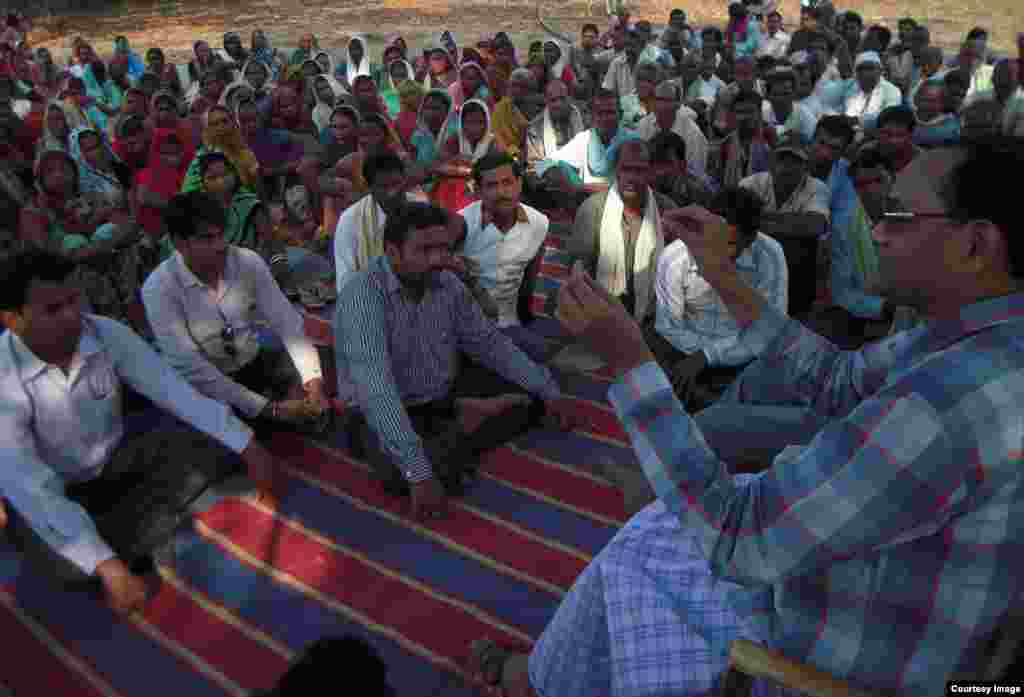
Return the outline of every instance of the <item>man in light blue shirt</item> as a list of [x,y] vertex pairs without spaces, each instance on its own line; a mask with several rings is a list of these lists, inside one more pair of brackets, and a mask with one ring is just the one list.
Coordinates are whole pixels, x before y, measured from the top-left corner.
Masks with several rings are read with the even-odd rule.
[[[0,317],[8,330],[0,335],[0,494],[9,504],[11,538],[30,563],[40,563],[45,573],[69,584],[99,579],[113,609],[127,614],[142,608],[146,597],[145,574],[153,570],[151,553],[170,537],[188,512],[188,506],[212,483],[229,475],[238,465],[237,452],[259,486],[268,494],[272,486],[273,460],[226,405],[201,396],[128,327],[108,318],[82,313],[73,263],[46,252],[28,251],[7,259],[0,272],[5,284],[0,299]],[[127,386],[185,423],[126,438],[121,405]]]

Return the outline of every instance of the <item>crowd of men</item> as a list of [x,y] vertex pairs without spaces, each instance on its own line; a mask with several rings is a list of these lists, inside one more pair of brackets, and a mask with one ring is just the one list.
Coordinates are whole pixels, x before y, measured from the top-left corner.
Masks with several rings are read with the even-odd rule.
[[[419,52],[394,35],[376,56],[358,33],[336,54],[307,33],[293,52],[277,51],[263,32],[225,34],[220,48],[198,39],[191,60],[175,66],[158,46],[139,56],[122,36],[105,58],[80,38],[66,66],[32,43],[31,21],[9,13],[0,40],[0,389],[0,525],[28,562],[64,584],[97,584],[120,613],[142,608],[173,531],[221,484],[245,473],[270,505],[279,493],[277,463],[261,442],[282,428],[318,439],[342,432],[388,493],[409,499],[414,516],[434,518],[474,485],[481,453],[536,427],[580,425],[550,363],[579,347],[617,376],[608,396],[632,438],[640,468],[604,473],[620,482],[638,512],[580,577],[528,658],[483,640],[472,647],[471,670],[485,690],[520,696],[704,694],[721,683],[730,640],[748,637],[866,688],[890,694],[933,694],[952,676],[976,675],[1021,589],[1016,572],[1023,392],[1018,324],[1024,319],[1024,243],[1014,236],[1015,172],[1024,158],[1024,33],[1016,39],[1019,57],[990,61],[987,29],[973,28],[950,57],[930,42],[929,27],[905,17],[894,32],[823,2],[805,3],[793,33],[772,3],[733,2],[725,28],[691,26],[683,9],[672,9],[663,32],[622,12],[605,29],[586,23],[576,44],[554,36],[520,53],[504,31],[466,47],[447,29]],[[535,283],[552,234],[573,260],[555,303],[562,335],[532,329]],[[329,311],[333,349],[313,344],[302,308]],[[762,473],[731,474],[754,461]]]

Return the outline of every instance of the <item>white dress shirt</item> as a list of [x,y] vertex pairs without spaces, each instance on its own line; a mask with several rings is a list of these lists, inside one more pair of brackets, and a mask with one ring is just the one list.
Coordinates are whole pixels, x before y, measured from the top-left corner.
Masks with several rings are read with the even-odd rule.
[[548,234],[549,220],[543,213],[525,205],[520,205],[516,223],[506,232],[502,232],[489,219],[485,226],[482,222],[484,212],[481,200],[464,207],[460,212],[467,225],[467,235],[463,253],[479,265],[479,285],[486,289],[498,308],[497,327],[504,328],[520,324],[518,316],[518,303],[519,293],[527,267],[536,256]]
[[[742,331],[718,293],[700,274],[696,263],[683,241],[677,240],[666,247],[658,261],[655,286],[657,302],[656,330],[678,350],[687,354],[703,352],[711,366],[739,366],[757,357],[741,339]],[[788,270],[783,249],[779,242],[759,232],[751,244],[738,258],[736,264],[738,275],[782,313],[786,314],[788,303]]]
[[[248,416],[256,416],[267,404],[267,399],[232,380],[230,375],[251,362],[260,350],[255,320],[265,320],[281,340],[292,359],[304,383],[322,376],[318,353],[305,333],[303,319],[284,295],[263,259],[253,251],[237,247],[229,247],[223,276],[217,288],[208,287],[190,271],[179,252],[157,267],[145,282],[142,293],[147,315],[161,351],[169,363],[202,394],[235,407]],[[227,355],[222,332],[228,324],[234,330],[235,356]]]
[[250,443],[253,432],[235,416],[227,406],[202,396],[188,384],[144,341],[123,324],[108,318],[87,314],[83,316],[83,332],[68,372],[40,360],[18,336],[9,331],[0,335],[0,493],[51,548],[85,573],[92,575],[99,564],[116,556],[100,535],[86,510],[65,496],[65,484],[98,477],[123,438],[122,385],[126,384],[164,409],[240,454]]

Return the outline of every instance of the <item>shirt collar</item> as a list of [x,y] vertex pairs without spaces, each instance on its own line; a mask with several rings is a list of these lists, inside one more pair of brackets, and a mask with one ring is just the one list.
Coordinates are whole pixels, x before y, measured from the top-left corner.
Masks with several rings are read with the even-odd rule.
[[[489,225],[493,223],[493,214],[481,203],[481,228],[484,229]],[[521,204],[517,207],[515,224],[519,224],[520,223],[525,224],[529,222],[528,216],[524,206]]]
[[736,260],[735,264],[737,268],[742,268],[752,270],[756,269],[756,264],[754,258],[754,249],[760,240],[761,234],[757,233],[753,241],[739,256]]
[[1024,321],[1024,292],[1019,292],[1008,295],[989,299],[974,303],[961,309],[959,321],[961,334],[965,335],[1004,323]]
[[377,258],[379,266],[383,272],[385,288],[389,294],[400,292],[403,288],[401,282],[393,270],[387,255],[383,255]]
[[[178,267],[176,271],[179,279],[183,286],[187,288],[192,287],[207,287],[205,283],[198,278],[190,269],[180,252],[175,252],[175,257]],[[223,280],[227,280],[231,273],[233,262],[233,255],[229,249],[226,256]]]
[[[52,365],[45,362],[36,355],[19,336],[12,331],[8,331],[11,349],[22,381],[27,382],[33,380],[47,370]],[[100,342],[91,321],[83,315],[82,322],[82,331],[75,353],[83,363],[91,356],[104,350],[103,346]]]

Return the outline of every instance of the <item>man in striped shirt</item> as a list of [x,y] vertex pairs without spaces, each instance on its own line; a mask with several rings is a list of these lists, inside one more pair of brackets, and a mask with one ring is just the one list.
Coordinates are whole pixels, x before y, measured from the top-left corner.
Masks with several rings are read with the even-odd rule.
[[[613,299],[582,273],[560,290],[559,317],[619,376],[609,394],[659,500],[634,517],[580,575],[527,659],[511,658],[487,644],[477,645],[473,672],[492,683],[504,681],[508,695],[619,696],[717,693],[731,641],[742,636],[850,682],[857,689],[892,695],[943,694],[947,680],[980,675],[987,665],[992,639],[1024,591],[1024,558],[1019,552],[1024,523],[1021,435],[1024,430],[1024,291],[1024,239],[1019,236],[1014,180],[990,174],[1012,170],[1024,155],[1020,142],[926,153],[895,178],[891,207],[873,233],[879,248],[880,291],[895,302],[915,307],[928,318],[924,324],[856,352],[843,352],[772,307],[738,275],[716,230],[722,220],[698,207],[666,213],[665,226],[681,237],[762,358],[757,376],[744,375],[725,398],[735,418],[726,438],[739,442],[761,427],[766,406],[809,413],[815,422],[760,475],[730,475],[700,414],[695,422],[682,408],[642,340],[641,330]],[[754,694],[772,694],[774,688],[758,683]]]
[[574,400],[562,398],[560,389],[549,370],[534,363],[487,319],[467,288],[451,270],[458,267],[452,252],[457,239],[447,211],[426,204],[410,203],[388,218],[384,231],[385,256],[374,259],[366,271],[354,272],[338,302],[335,326],[339,375],[348,375],[357,410],[350,418],[349,432],[358,455],[365,455],[390,493],[411,494],[414,514],[443,515],[445,491],[458,494],[473,476],[475,456],[521,433],[546,415],[561,427],[572,425]]

